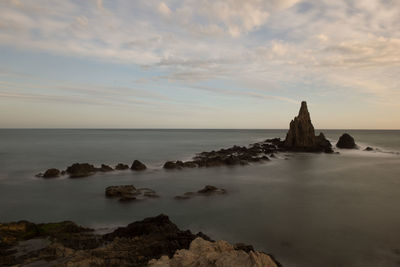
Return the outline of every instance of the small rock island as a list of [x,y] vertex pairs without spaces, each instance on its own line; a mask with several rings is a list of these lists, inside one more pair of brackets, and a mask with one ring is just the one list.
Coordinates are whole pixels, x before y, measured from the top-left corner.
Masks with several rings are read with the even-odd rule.
[[290,123],[290,128],[286,136],[284,143],[284,148],[290,151],[309,152],[320,152],[331,153],[333,152],[331,143],[326,139],[323,133],[320,133],[320,135],[316,136],[313,124],[312,124],[309,112],[308,111],[307,104],[304,100],[301,104],[301,107],[298,116],[293,119]]

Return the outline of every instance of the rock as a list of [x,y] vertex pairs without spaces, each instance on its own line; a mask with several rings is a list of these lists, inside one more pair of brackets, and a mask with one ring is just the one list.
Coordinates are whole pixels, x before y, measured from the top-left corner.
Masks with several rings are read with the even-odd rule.
[[196,162],[191,161],[187,161],[183,163],[183,167],[188,168],[194,168],[199,166],[195,163]]
[[102,164],[100,168],[99,167],[98,171],[103,172],[108,172],[113,171],[115,170],[111,167],[107,165],[103,164]]
[[110,186],[105,189],[105,195],[108,197],[121,197],[124,195],[128,195],[133,193],[137,189],[132,185],[121,185],[119,186]]
[[47,170],[46,171],[43,175],[43,178],[52,178],[59,177],[60,175],[60,170],[53,168]]
[[317,151],[319,151],[327,153],[332,153],[334,152],[332,148],[332,144],[327,140],[322,132],[321,132],[319,136],[317,136],[316,141],[316,147]]
[[2,223],[0,225],[0,251],[2,247],[8,247],[15,245],[20,241],[28,240],[33,239],[50,237],[57,240],[67,246],[76,248],[77,246],[74,242],[79,239],[83,238],[83,233],[88,233],[94,231],[91,229],[82,227],[70,221],[66,221],[55,223],[50,223],[36,224],[26,221],[18,221],[20,222]]
[[142,171],[148,168],[143,164],[143,163],[138,160],[134,160],[133,164],[131,166],[131,170],[140,171]]
[[226,192],[226,190],[225,189],[221,189],[214,186],[208,185],[205,186],[205,187],[197,192],[199,194],[204,194],[208,195],[213,194],[225,194]]
[[283,141],[279,138],[271,138],[273,139],[269,139],[265,140],[266,143],[270,143],[276,146],[277,147],[283,147],[284,145],[284,141]]
[[195,195],[197,194],[194,192],[187,192],[182,195],[175,196],[174,199],[179,200],[185,200],[190,198],[194,196]]
[[368,146],[368,147],[365,148],[364,151],[373,151],[374,149],[373,148]]
[[159,267],[164,266],[175,267],[179,267],[183,266],[188,267],[262,267],[278,267],[279,265],[272,257],[265,253],[252,251],[247,252],[243,250],[237,250],[231,245],[225,241],[210,242],[199,237],[191,242],[189,249],[183,249],[176,251],[173,257],[163,256],[159,259],[154,259],[148,262],[148,267]]
[[[121,227],[110,233],[104,235],[100,235],[90,229],[81,227],[69,221],[58,223],[36,224],[24,221],[14,223],[0,224],[0,266],[7,266],[131,266],[135,267],[148,266],[149,261],[154,266],[213,266],[217,263],[225,263],[229,266],[247,266],[248,259],[258,266],[271,266],[268,255],[260,252],[255,252],[251,246],[240,244],[233,246],[223,241],[215,242],[202,233],[193,234],[188,230],[184,231],[179,229],[165,214],[132,223],[125,227]],[[27,241],[39,244],[38,248],[29,250],[29,252],[22,253],[18,246],[19,241]],[[186,261],[188,257],[184,257],[180,265],[174,265],[173,262],[177,259],[176,255],[185,255],[189,249],[192,254],[192,263]]]
[[168,161],[164,164],[163,168],[166,169],[180,169],[184,167],[184,163],[182,161],[178,161],[174,162],[172,161]]
[[105,189],[105,193],[106,197],[112,197],[119,198],[119,201],[123,202],[127,202],[137,200],[141,200],[149,198],[155,198],[159,197],[154,190],[152,190],[148,188],[141,188],[137,189],[132,185],[121,185],[119,186],[110,186]]
[[336,145],[338,148],[349,149],[356,149],[357,147],[356,145],[353,137],[346,133],[344,133],[339,139]]
[[208,185],[207,184],[204,188],[196,192],[187,192],[182,195],[175,196],[174,199],[179,200],[184,200],[189,199],[195,196],[208,196],[216,194],[226,194],[226,190],[224,189],[218,188],[214,186]]
[[75,178],[86,177],[92,175],[96,172],[96,168],[92,165],[87,163],[76,163],[70,166],[66,169],[66,173],[69,174],[70,178]]
[[126,164],[118,163],[115,167],[116,170],[124,170],[129,169],[129,166]]
[[310,152],[326,152],[331,153],[331,146],[330,142],[326,139],[324,135],[315,136],[315,131],[311,121],[309,112],[308,111],[307,104],[304,100],[301,104],[301,107],[298,116],[293,119],[290,124],[290,128],[285,139],[284,144],[285,149],[293,151]]
[[243,243],[238,243],[234,245],[234,249],[237,250],[242,250],[248,253],[251,251],[255,251],[253,246],[251,245],[247,245]]

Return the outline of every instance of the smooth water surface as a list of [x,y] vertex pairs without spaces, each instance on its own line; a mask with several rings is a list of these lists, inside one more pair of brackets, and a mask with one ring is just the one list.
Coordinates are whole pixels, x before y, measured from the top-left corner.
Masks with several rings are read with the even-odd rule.
[[[204,232],[213,238],[253,244],[256,249],[272,253],[285,266],[400,266],[400,131],[348,131],[360,146],[359,150],[337,150],[341,154],[280,153],[278,157],[268,162],[242,167],[229,167],[190,169],[178,171],[166,171],[161,168],[166,160],[189,159],[198,152],[218,149],[235,145],[245,145],[274,137],[285,137],[286,130],[11,130],[0,130],[0,221],[27,220],[38,222],[69,220],[91,227],[113,227],[163,213],[167,214],[180,228]],[[58,178],[49,180],[34,177],[35,174],[51,167],[63,169],[75,162],[103,163],[111,165],[121,162],[130,164],[136,158],[149,165],[149,170],[142,172],[123,171],[96,175],[80,179]],[[161,198],[132,203],[123,203],[103,197],[105,186],[131,183],[137,187],[148,187],[156,190]],[[199,197],[184,201],[175,201],[172,196],[201,189],[206,183],[227,189],[229,195],[210,197]],[[343,131],[324,130],[325,135],[334,143]],[[362,151],[367,145],[376,148],[380,151],[368,152]]]

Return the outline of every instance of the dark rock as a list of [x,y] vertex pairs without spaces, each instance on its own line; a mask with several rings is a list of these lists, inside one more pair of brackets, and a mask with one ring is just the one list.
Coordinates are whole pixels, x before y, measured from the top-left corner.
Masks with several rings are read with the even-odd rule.
[[108,197],[121,197],[124,195],[129,195],[133,193],[137,189],[132,185],[121,185],[119,186],[110,186],[105,189],[105,195]]
[[147,168],[143,163],[138,160],[134,160],[134,161],[131,167],[131,170],[140,171],[146,170]]
[[322,132],[321,132],[319,136],[317,136],[316,141],[316,147],[317,151],[319,151],[327,153],[332,153],[334,152],[332,148],[332,144],[327,140]]
[[315,131],[311,121],[309,112],[308,111],[307,104],[304,100],[301,104],[301,107],[298,116],[293,119],[290,124],[290,128],[287,134],[286,138],[284,142],[284,147],[288,150],[294,151],[311,152],[327,152],[331,153],[331,146],[330,142],[326,139],[324,135],[315,136]]
[[53,168],[47,170],[46,171],[43,175],[43,178],[52,178],[59,177],[60,175],[60,170]]
[[364,151],[373,151],[374,149],[373,148],[368,146],[368,147],[365,148]]
[[196,162],[191,161],[187,161],[183,163],[183,167],[188,168],[194,168],[199,166],[195,163]]
[[225,189],[221,189],[214,186],[208,185],[207,185],[202,189],[200,190],[196,193],[203,194],[215,194],[213,193],[221,194],[225,194],[226,192],[226,190]]
[[344,133],[339,139],[336,145],[338,148],[349,149],[356,149],[357,147],[356,145],[353,137],[346,133]]
[[110,186],[105,189],[105,195],[108,197],[115,197],[119,198],[119,201],[123,202],[127,202],[137,200],[141,200],[149,198],[157,198],[159,197],[154,190],[152,190],[148,188],[141,188],[137,189],[132,185],[121,185],[119,186]]
[[181,161],[177,161],[175,162],[171,161],[168,161],[164,164],[163,168],[166,169],[179,169],[183,168],[185,164]]
[[182,195],[175,196],[174,199],[179,200],[184,200],[189,199],[195,196],[207,196],[217,194],[226,194],[226,190],[225,189],[221,189],[214,186],[208,185],[207,184],[204,188],[196,192],[187,192]]
[[66,169],[66,173],[68,173],[70,177],[71,178],[75,178],[86,177],[92,175],[96,172],[96,168],[92,165],[87,163],[76,163],[70,166]]
[[229,156],[222,161],[227,165],[237,165],[241,163],[239,162],[241,162],[239,158],[232,155]]
[[115,170],[111,167],[107,165],[103,164],[102,164],[100,168],[99,167],[98,171],[103,172],[108,172],[113,171]]
[[194,196],[195,195],[197,194],[194,192],[187,192],[182,195],[175,196],[174,199],[179,200],[185,200],[190,198]]
[[279,138],[272,138],[274,139],[269,139],[265,140],[266,143],[270,143],[276,146],[277,147],[283,147],[284,145],[284,141],[283,141]]
[[234,245],[234,249],[237,250],[242,250],[248,253],[251,251],[254,251],[254,247],[251,245],[247,245],[243,243],[238,243]]
[[[164,255],[172,257],[177,250],[188,249],[192,241],[198,237],[208,241],[215,242],[203,233],[193,234],[188,230],[184,231],[179,229],[165,214],[132,223],[125,227],[121,227],[110,233],[103,235],[97,234],[90,229],[81,227],[71,222],[66,222],[47,224],[36,224],[28,222],[23,222],[4,224],[0,224],[0,253],[0,265],[35,266],[49,265],[87,266],[131,266],[136,267],[147,266],[150,259],[158,259]],[[12,247],[19,241],[32,240],[32,238],[42,238],[47,242],[44,247],[22,256],[18,249]],[[239,250],[252,251],[252,245],[237,244],[234,248]]]
[[126,164],[118,163],[115,167],[116,170],[124,170],[129,169],[129,166]]

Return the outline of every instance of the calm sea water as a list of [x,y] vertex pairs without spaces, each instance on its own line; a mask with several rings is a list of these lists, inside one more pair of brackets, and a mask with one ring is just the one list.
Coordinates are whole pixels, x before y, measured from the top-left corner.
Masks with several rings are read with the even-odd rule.
[[[256,248],[273,254],[285,266],[400,266],[400,131],[346,131],[354,136],[361,148],[368,146],[379,148],[380,152],[348,151],[338,150],[340,154],[319,154],[285,153],[269,162],[242,167],[228,167],[166,171],[160,168],[166,160],[187,159],[199,152],[237,145],[245,145],[268,138],[285,136],[286,130],[0,130],[0,222],[26,219],[37,222],[69,220],[91,227],[113,227],[165,212],[181,228],[205,232],[213,238],[253,244]],[[135,159],[139,159],[151,168],[141,173],[126,171],[102,174],[80,179],[59,178],[47,180],[33,177],[51,166],[62,169],[75,162],[104,163],[112,165],[121,162],[130,164]],[[122,203],[104,197],[104,189],[107,185],[132,184],[138,187],[149,187],[157,191],[162,198],[134,203]],[[224,196],[200,197],[185,201],[174,201],[173,196],[202,188],[206,183],[227,189],[230,193]],[[325,135],[334,142],[344,131],[325,130]]]

